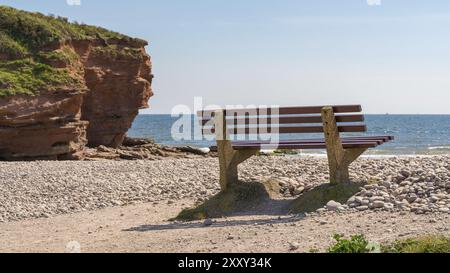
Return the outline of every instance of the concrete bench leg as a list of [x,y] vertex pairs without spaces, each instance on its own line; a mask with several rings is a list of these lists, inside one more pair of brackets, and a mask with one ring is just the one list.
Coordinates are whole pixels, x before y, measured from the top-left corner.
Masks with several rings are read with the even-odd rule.
[[220,182],[221,190],[224,191],[232,184],[238,182],[238,165],[250,158],[254,155],[256,155],[259,150],[255,149],[251,149],[241,150],[238,151],[233,149],[232,144],[228,131],[226,120],[226,115],[225,111],[217,111],[214,118],[215,122],[216,139],[217,143],[219,160],[220,170]]
[[357,159],[360,155],[364,153],[367,149],[363,148],[357,148],[353,149],[348,149],[344,150],[344,156],[335,160],[333,158],[329,158],[330,176],[330,183],[341,183],[350,181],[349,172],[349,167],[351,163]]
[[334,184],[339,183],[350,182],[349,173],[349,165],[354,161],[362,154],[368,149],[364,148],[345,149],[343,148],[340,136],[333,109],[332,107],[326,107],[322,109],[322,117],[327,149],[327,154],[329,163],[330,179],[330,183]]
[[248,159],[257,154],[258,150],[251,149],[247,150],[243,150],[235,151],[232,147],[231,142],[227,141],[217,141],[218,148],[220,171],[220,182],[221,190],[224,191],[232,184],[238,182],[238,165]]

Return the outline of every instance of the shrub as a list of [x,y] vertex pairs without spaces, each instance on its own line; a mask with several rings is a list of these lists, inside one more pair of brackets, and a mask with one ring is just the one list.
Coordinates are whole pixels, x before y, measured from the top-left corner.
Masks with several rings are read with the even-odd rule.
[[382,246],[382,252],[387,253],[450,253],[450,238],[443,236],[424,236],[416,238],[411,238],[404,240],[400,240],[395,242],[391,244]]
[[297,150],[285,149],[278,149],[280,150],[275,150],[274,153],[276,155],[298,155],[298,151]]
[[425,236],[396,241],[392,243],[378,246],[367,241],[363,235],[359,235],[351,236],[350,239],[345,239],[340,235],[335,235],[334,238],[337,242],[335,244],[328,248],[327,253],[371,253],[375,252],[390,253],[450,253],[450,237],[440,236]]
[[353,236],[348,240],[349,239],[344,239],[343,236],[339,235],[335,235],[334,238],[336,242],[335,244],[328,248],[327,252],[330,253],[368,253],[373,252],[374,248],[370,246],[369,242],[365,239],[364,235],[357,235]]
[[11,38],[6,34],[0,30],[0,54],[5,55],[9,59],[17,59],[25,57],[28,53],[26,49],[20,44],[16,41]]

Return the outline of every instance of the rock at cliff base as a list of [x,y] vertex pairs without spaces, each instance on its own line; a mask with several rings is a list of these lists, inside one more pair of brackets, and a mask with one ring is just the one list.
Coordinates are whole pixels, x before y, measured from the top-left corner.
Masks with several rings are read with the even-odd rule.
[[154,140],[138,138],[137,139],[126,137],[122,146],[115,148],[108,147],[101,145],[94,149],[86,149],[86,160],[97,160],[101,159],[114,160],[155,160],[167,158],[188,158],[201,156],[203,157],[208,156],[213,157],[217,155],[210,153],[202,153],[195,149],[182,149],[179,147],[170,147],[158,144],[153,141]]
[[199,155],[206,155],[210,153],[210,148],[201,148],[189,146],[184,146],[186,147],[177,147],[178,150],[182,152],[184,152],[191,153]]

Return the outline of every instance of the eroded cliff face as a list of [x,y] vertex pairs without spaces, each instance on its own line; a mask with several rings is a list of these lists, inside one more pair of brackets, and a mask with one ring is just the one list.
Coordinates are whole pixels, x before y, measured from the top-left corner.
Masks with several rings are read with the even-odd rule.
[[[95,50],[90,49],[88,54],[83,54],[83,61],[86,85],[89,90],[86,95],[82,107],[82,119],[90,122],[87,132],[88,138],[88,146],[95,147],[101,145],[112,147],[118,147],[122,142],[133,121],[138,114],[139,109],[148,107],[148,100],[153,94],[151,90],[152,75],[151,74],[151,63],[150,58],[145,52],[144,47],[139,47],[135,52],[128,54],[122,51],[122,54],[116,55],[109,50]],[[83,44],[82,49],[86,48]]]
[[68,58],[49,58],[43,61],[54,68],[65,69],[75,78],[79,79],[80,85],[75,89],[68,87],[50,91],[45,90],[34,95],[27,95],[21,94],[0,97],[0,159],[7,160],[48,159],[52,160],[61,159],[83,159],[85,145],[116,147],[120,145],[140,109],[148,107],[148,100],[153,94],[151,90],[152,75],[150,58],[145,51],[146,43],[142,41],[116,40],[85,40],[56,43],[47,47],[44,51],[52,56],[56,53],[63,53]]
[[39,96],[33,97],[21,95],[0,99],[0,158],[8,160],[49,159],[82,159],[84,147],[87,143],[86,130],[89,122],[80,120],[81,114],[81,108],[83,100],[83,93],[76,91],[69,91],[65,90],[48,93],[45,93]]

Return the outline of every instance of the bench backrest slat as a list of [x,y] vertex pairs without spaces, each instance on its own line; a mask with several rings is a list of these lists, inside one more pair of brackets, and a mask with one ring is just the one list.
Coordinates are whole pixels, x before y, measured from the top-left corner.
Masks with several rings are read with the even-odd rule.
[[[227,123],[232,126],[236,124],[243,125],[253,125],[276,124],[305,124],[322,123],[322,117],[317,115],[313,116],[276,116],[278,117],[270,116],[268,118],[252,117],[237,117],[235,118],[231,117],[227,117]],[[362,122],[365,120],[364,115],[336,115],[336,120],[338,123]],[[212,119],[204,119],[201,121],[203,126],[207,125],[207,123]]]
[[[269,134],[277,133],[280,134],[321,133],[324,132],[322,121],[321,112],[324,106],[310,106],[306,107],[292,107],[272,108],[264,109],[260,108],[256,109],[226,109],[226,120],[229,133],[234,135]],[[334,110],[339,132],[363,132],[368,131],[364,123],[364,116],[359,114],[362,110],[361,105],[344,105],[342,106],[332,106]],[[203,135],[209,135],[215,134],[214,125],[214,115],[215,111],[208,110],[199,112],[199,116],[200,122],[203,127]]]
[[[279,115],[283,115],[316,114],[321,114],[322,109],[327,106],[308,106],[304,107],[291,107],[269,108],[243,109],[227,109],[226,116],[235,116],[235,113],[241,113],[242,117],[246,115],[246,113],[253,112],[257,115],[269,115],[273,112]],[[361,105],[341,105],[337,106],[333,106],[334,113],[358,113],[362,111]],[[205,111],[200,111],[198,116],[213,116],[214,110],[207,110]]]

